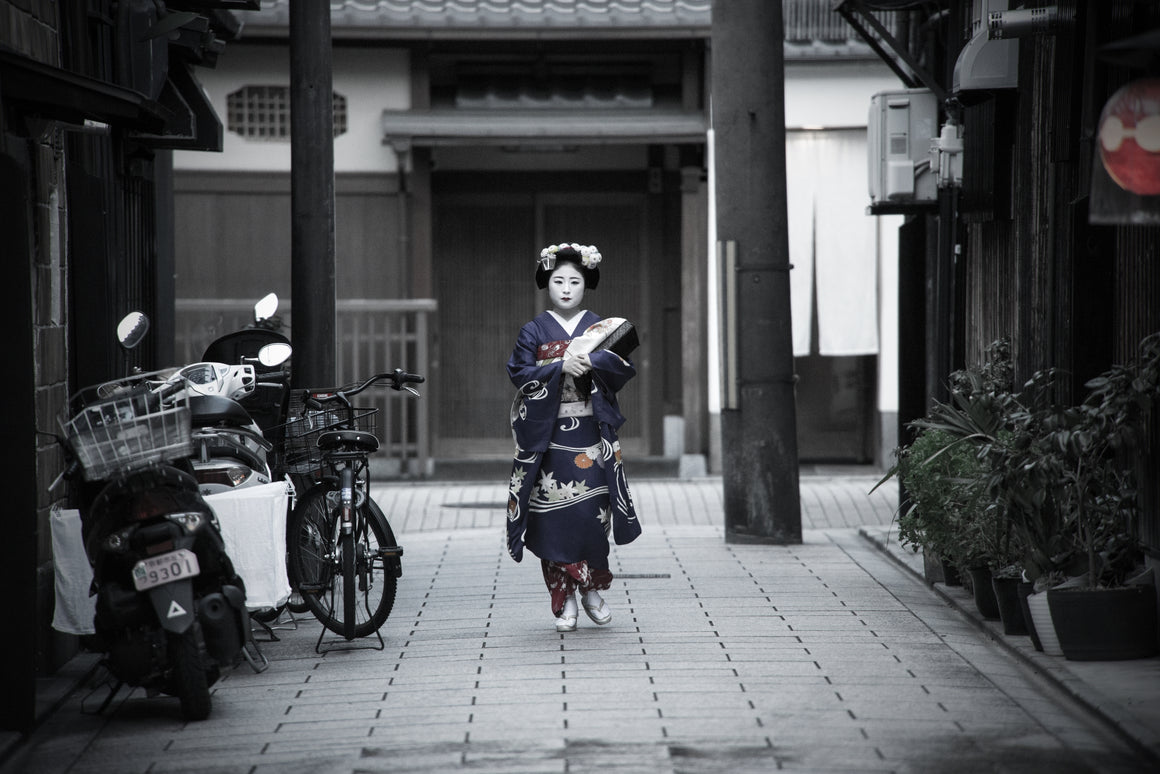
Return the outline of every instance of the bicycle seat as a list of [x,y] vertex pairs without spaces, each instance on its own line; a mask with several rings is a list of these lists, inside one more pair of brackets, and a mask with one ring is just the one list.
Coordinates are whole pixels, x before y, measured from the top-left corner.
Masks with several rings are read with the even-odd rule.
[[337,430],[322,433],[318,438],[317,445],[321,450],[352,449],[368,453],[372,453],[378,450],[379,442],[375,434],[357,430]]

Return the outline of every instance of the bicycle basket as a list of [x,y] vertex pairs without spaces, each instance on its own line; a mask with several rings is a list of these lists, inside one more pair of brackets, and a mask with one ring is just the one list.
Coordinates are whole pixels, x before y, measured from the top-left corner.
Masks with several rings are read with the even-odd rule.
[[304,402],[305,391],[295,390],[290,400],[288,421],[284,424],[283,466],[286,472],[293,474],[309,474],[320,469],[323,462],[323,453],[318,447],[318,438],[322,433],[334,430],[353,429],[376,434],[375,418],[379,409],[364,407],[355,407],[348,409],[336,406],[318,410],[306,408]]
[[190,412],[183,396],[165,403],[146,386],[139,385],[112,392],[103,384],[101,394],[111,396],[86,404],[70,419],[61,422],[64,433],[81,466],[84,479],[90,481],[105,479],[113,475],[192,455]]

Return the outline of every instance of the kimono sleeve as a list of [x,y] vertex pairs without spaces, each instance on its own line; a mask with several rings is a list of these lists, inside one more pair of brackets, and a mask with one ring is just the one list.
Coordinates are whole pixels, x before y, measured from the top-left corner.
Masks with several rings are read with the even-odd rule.
[[619,391],[636,373],[635,368],[630,360],[624,359],[612,352],[605,350],[597,350],[589,354],[595,375],[603,387],[615,393]]
[[542,366],[536,365],[535,353],[540,342],[535,333],[535,325],[529,324],[522,328],[507,366],[509,377],[518,390],[512,409],[512,428],[515,442],[518,448],[533,451],[542,451],[546,449],[552,433],[552,426],[558,411],[560,396],[560,383],[563,375],[562,366],[557,362]]

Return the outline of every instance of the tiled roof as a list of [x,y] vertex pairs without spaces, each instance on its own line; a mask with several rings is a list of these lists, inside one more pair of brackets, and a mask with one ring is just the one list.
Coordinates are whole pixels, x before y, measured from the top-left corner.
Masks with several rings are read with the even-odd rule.
[[[410,37],[475,34],[621,34],[632,31],[657,36],[708,36],[711,25],[711,0],[331,0],[332,32],[335,36],[369,34]],[[235,12],[245,23],[243,35],[284,35],[289,23],[289,0],[262,0],[260,12]]]

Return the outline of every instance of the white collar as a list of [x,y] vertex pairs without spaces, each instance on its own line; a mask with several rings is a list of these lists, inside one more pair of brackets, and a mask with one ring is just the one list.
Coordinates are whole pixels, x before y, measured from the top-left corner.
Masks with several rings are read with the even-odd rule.
[[586,310],[579,310],[575,316],[570,320],[566,320],[558,313],[553,309],[548,311],[556,320],[569,336],[574,335],[576,329],[581,319],[585,316]]

